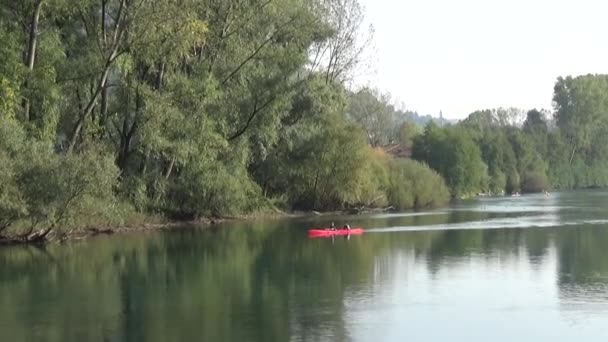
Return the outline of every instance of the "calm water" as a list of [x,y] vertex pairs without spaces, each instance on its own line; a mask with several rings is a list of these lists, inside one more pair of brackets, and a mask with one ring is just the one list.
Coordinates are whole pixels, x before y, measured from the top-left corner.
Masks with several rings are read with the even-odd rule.
[[608,341],[608,193],[594,191],[514,198],[484,199],[462,203],[450,209],[413,214],[367,216],[348,219],[352,225],[362,225],[370,230],[360,237],[308,240],[305,229],[327,222],[305,220],[237,225],[213,230],[119,236],[45,248],[0,248],[0,341],[212,341],[548,341]]

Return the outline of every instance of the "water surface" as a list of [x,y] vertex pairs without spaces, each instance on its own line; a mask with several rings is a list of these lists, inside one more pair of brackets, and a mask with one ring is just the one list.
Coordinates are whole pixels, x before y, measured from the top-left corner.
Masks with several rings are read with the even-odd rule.
[[205,230],[117,236],[43,248],[0,248],[0,341],[402,341],[547,341],[608,341],[608,192],[588,191],[509,198],[487,198],[459,203],[452,208],[427,212],[335,218],[337,224],[346,223],[367,228],[366,235],[331,239],[307,239],[306,229],[328,223],[317,219],[245,223]]

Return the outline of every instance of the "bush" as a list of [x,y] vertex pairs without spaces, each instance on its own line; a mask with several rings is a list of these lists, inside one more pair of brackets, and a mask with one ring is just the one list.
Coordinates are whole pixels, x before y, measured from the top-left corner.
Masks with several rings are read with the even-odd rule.
[[357,174],[356,183],[353,184],[353,189],[344,197],[347,203],[353,205],[359,205],[367,207],[382,207],[388,204],[387,191],[390,183],[389,174],[389,167],[391,160],[389,156],[384,153],[382,149],[371,149],[367,148],[367,156],[359,168],[359,172]]
[[425,129],[425,133],[415,139],[411,157],[426,164],[443,176],[454,197],[460,197],[475,194],[484,187],[484,181],[487,177],[487,168],[481,157],[481,151],[467,130],[460,127],[453,127],[441,128],[431,122]]
[[305,127],[289,130],[286,134],[286,141],[280,145],[276,154],[270,157],[258,171],[258,176],[265,190],[269,190],[271,197],[287,193],[292,208],[299,209],[331,210],[340,209],[349,204],[372,202],[377,189],[374,171],[382,169],[381,163],[369,162],[369,149],[363,133],[358,127],[346,124],[339,120],[328,120]]
[[243,167],[230,167],[218,161],[212,164],[198,165],[192,165],[182,173],[168,191],[166,208],[176,217],[190,219],[206,216],[218,216],[234,215],[252,211],[259,208],[263,202],[260,188],[251,179]]
[[21,149],[24,144],[24,134],[15,121],[9,118],[5,118],[0,126],[0,233],[7,228],[26,213],[26,205],[16,180],[18,170],[14,160],[19,154]]
[[89,215],[91,209],[109,211],[116,203],[113,191],[118,175],[118,170],[114,163],[114,158],[103,153],[97,149],[93,149],[77,154],[72,154],[65,156],[55,154],[48,150],[45,146],[33,144],[24,154],[25,158],[21,162],[21,169],[17,178],[17,182],[27,206],[27,219],[31,224],[31,228],[43,227],[49,229],[68,226],[73,227],[80,217]]
[[144,212],[149,209],[150,201],[148,194],[148,188],[144,178],[141,177],[127,176],[122,181],[120,185],[120,196],[126,200],[133,205],[136,210],[140,212]]
[[15,172],[13,162],[6,154],[6,153],[0,150],[0,234],[7,228],[26,213],[26,206],[15,179]]
[[389,204],[399,210],[417,208],[434,207],[445,204],[450,200],[450,193],[442,177],[426,165],[412,160],[395,160],[391,162],[390,175],[390,186],[388,190],[388,196]]

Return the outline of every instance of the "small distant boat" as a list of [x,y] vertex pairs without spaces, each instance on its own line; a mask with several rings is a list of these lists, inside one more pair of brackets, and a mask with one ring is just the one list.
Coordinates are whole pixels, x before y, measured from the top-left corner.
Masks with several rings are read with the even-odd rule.
[[518,192],[515,192],[510,195],[513,197],[519,197],[522,195]]
[[308,236],[313,238],[316,237],[344,236],[347,235],[359,235],[364,233],[364,229],[362,228],[341,229],[332,230],[328,228],[327,229],[321,228],[315,228],[308,230]]

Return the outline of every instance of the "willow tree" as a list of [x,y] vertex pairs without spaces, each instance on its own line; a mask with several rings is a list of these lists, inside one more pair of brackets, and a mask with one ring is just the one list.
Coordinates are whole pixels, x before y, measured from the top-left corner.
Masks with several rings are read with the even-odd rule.
[[363,8],[357,0],[317,0],[312,2],[311,6],[318,14],[320,21],[328,25],[332,33],[328,39],[318,42],[311,46],[311,70],[323,73],[326,83],[336,82],[341,83],[351,80],[353,71],[362,66],[365,60],[365,53],[371,43],[374,32],[373,26],[365,27]]

